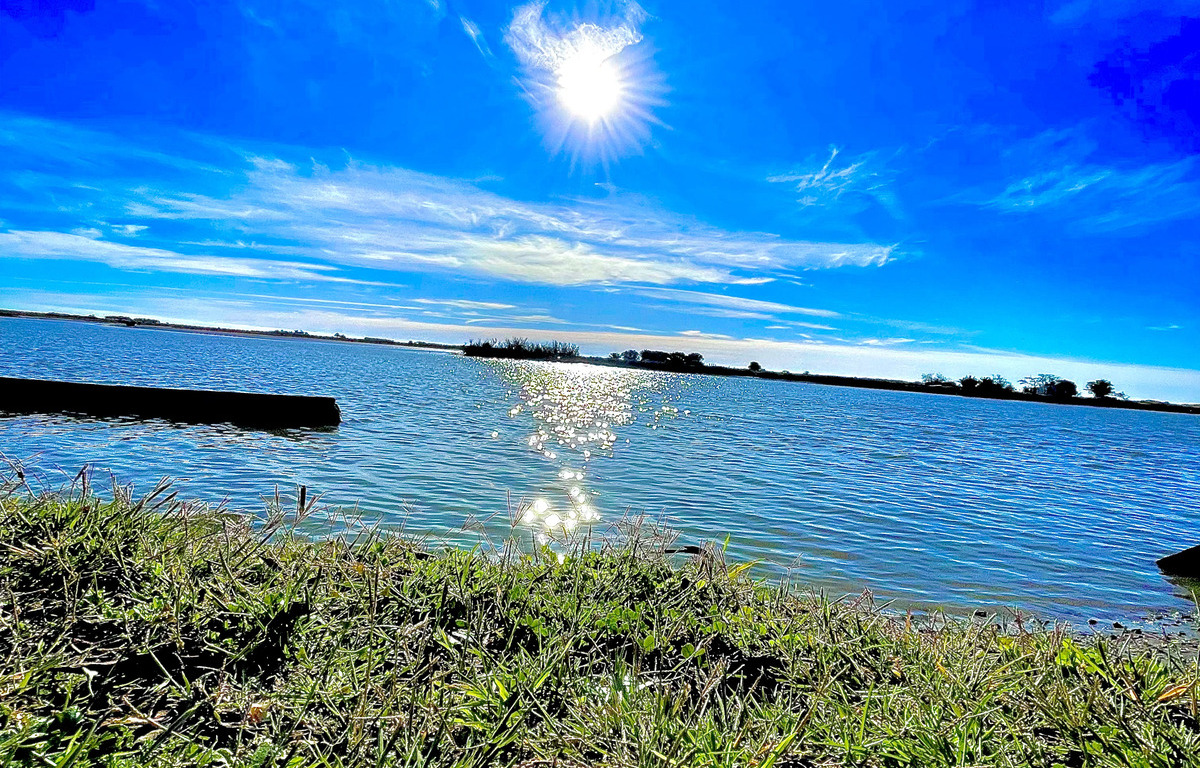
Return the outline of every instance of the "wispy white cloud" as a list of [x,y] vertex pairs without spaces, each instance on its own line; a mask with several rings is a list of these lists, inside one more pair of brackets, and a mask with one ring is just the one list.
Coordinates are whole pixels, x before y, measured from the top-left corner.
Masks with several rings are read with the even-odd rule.
[[[655,201],[617,190],[604,197],[522,201],[495,192],[495,179],[469,181],[344,160],[339,166],[291,162],[280,156],[290,150],[254,151],[221,140],[192,137],[177,145],[206,158],[205,163],[122,143],[121,137],[44,121],[0,118],[0,146],[23,154],[32,165],[56,170],[30,182],[17,210],[4,201],[7,222],[0,224],[0,257],[100,263],[120,270],[285,282],[401,287],[422,281],[410,273],[430,274],[435,280],[466,278],[466,286],[484,279],[557,287],[598,286],[632,292],[633,307],[648,298],[677,312],[744,320],[838,316],[830,310],[668,286],[711,285],[751,294],[755,286],[807,270],[880,266],[892,260],[892,245],[808,241],[765,232],[728,230],[664,208]],[[378,314],[404,311],[414,318],[444,317],[462,322],[580,327],[580,318],[527,306],[501,292],[499,301],[484,301],[462,286],[444,294],[386,304],[360,293],[364,302],[326,306],[360,307]],[[790,326],[832,331],[829,325],[788,321]],[[124,177],[125,166],[140,169],[136,180]],[[343,292],[329,297],[329,301],[356,298]],[[612,329],[640,332],[627,325]]]
[[797,201],[804,208],[820,209],[822,216],[835,207],[844,214],[859,213],[871,206],[881,206],[895,222],[905,218],[893,189],[893,173],[888,171],[878,152],[863,153],[852,159],[844,158],[840,148],[832,146],[826,159],[812,158],[786,172],[769,175],[765,180],[771,183],[788,185],[798,194]]
[[478,25],[473,21],[464,16],[460,16],[460,21],[464,32],[476,47],[479,52],[485,59],[490,60],[494,58],[494,54],[490,48],[482,31]]
[[643,38],[640,27],[648,16],[636,2],[624,2],[621,17],[609,26],[589,22],[560,25],[548,23],[545,17],[545,0],[536,0],[516,8],[504,38],[524,67],[541,70],[557,78],[564,64],[585,49],[595,49],[605,58],[614,56],[629,46],[639,43]]
[[[768,176],[767,181],[773,183],[786,183],[792,185],[802,196],[798,201],[805,205],[812,205],[829,198],[836,199],[846,192],[863,184],[862,171],[865,163],[865,159],[843,164],[836,163],[840,150],[836,147],[831,147],[829,156],[819,168],[808,167],[795,169],[789,172]],[[875,173],[868,176],[874,179]]]
[[1160,163],[1121,166],[1091,162],[1090,157],[1095,151],[1095,144],[1081,137],[1078,131],[1049,131],[1017,144],[1006,153],[1010,163],[1033,169],[1023,175],[1009,180],[1001,191],[981,195],[979,205],[1011,215],[1039,211],[1061,216],[1083,231],[1098,233],[1112,232],[1189,218],[1200,214],[1200,165],[1195,157]]
[[[227,146],[224,150],[237,161],[219,173],[166,156],[173,181],[124,187],[107,178],[88,183],[86,159],[94,132],[80,131],[73,151],[81,157],[70,169],[71,186],[47,178],[42,185],[54,185],[43,215],[64,216],[60,207],[69,200],[72,217],[90,216],[90,226],[121,220],[113,236],[137,236],[140,245],[173,252],[247,250],[266,260],[284,255],[289,263],[304,259],[351,268],[391,271],[445,272],[551,285],[704,283],[753,286],[799,270],[884,265],[892,259],[892,245],[795,240],[771,233],[726,230],[662,208],[637,196],[617,194],[604,198],[523,202],[486,190],[477,183],[424,174],[406,169],[349,162],[342,167],[304,166]],[[103,135],[98,142],[109,165],[119,162],[119,140]],[[23,123],[26,153],[37,149],[36,124]],[[58,151],[68,142],[67,129],[56,124],[50,149]],[[130,158],[147,162],[158,155],[131,147]]]
[[[721,294],[666,288],[640,288],[635,291],[640,295],[652,298],[662,299],[689,305],[702,305],[737,311],[742,311],[767,315],[792,314],[831,318],[838,317],[839,313],[831,310],[796,306],[782,303]],[[695,307],[690,307],[684,311],[695,311]]]
[[803,328],[811,330],[815,330],[830,331],[837,330],[835,327],[823,324],[805,322],[795,321],[789,321],[788,327],[797,328]]
[[537,325],[567,325],[576,326],[582,324],[569,321],[547,314],[522,315],[495,316],[467,319],[465,324],[472,325],[487,323],[515,323]]
[[363,284],[372,284],[337,275],[338,268],[328,265],[272,260],[236,258],[205,255],[187,255],[168,250],[111,242],[89,235],[47,231],[0,231],[0,254],[16,258],[68,260],[101,263],[121,270],[164,272],[200,275]]
[[428,305],[436,305],[456,308],[461,309],[476,309],[491,310],[514,309],[515,305],[505,303],[480,301],[460,299],[442,299],[419,298],[412,300],[416,303]]
[[359,309],[381,309],[393,311],[402,310],[420,310],[420,307],[402,304],[342,300],[313,297],[305,297],[285,296],[269,294],[240,293],[235,295],[241,297],[266,300],[271,303],[294,304],[292,303],[326,305]]
[[145,225],[127,224],[114,224],[110,227],[114,233],[120,235],[127,237],[134,237],[149,228]]
[[1156,331],[1171,331],[1178,330],[1182,329],[1182,326],[1175,324],[1166,324],[1168,325],[1152,326],[1148,326],[1146,329]]
[[943,336],[971,336],[978,332],[953,326],[941,325],[916,321],[892,319],[867,316],[860,316],[855,318],[872,324],[877,324],[925,334],[933,334]]

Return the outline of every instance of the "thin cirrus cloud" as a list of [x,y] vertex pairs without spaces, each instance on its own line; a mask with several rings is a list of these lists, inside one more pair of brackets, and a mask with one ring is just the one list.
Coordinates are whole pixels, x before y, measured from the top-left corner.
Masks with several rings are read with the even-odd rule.
[[502,310],[509,309],[514,309],[515,305],[505,303],[480,301],[460,299],[439,299],[417,298],[412,300],[418,304],[442,306],[458,309]]
[[486,60],[490,60],[494,59],[494,55],[480,27],[473,21],[464,16],[460,16],[460,21],[464,32],[476,47],[479,52]]
[[813,205],[828,199],[835,200],[850,191],[860,188],[873,186],[872,181],[878,175],[873,173],[863,174],[867,158],[860,158],[855,162],[841,163],[836,162],[841,150],[836,147],[832,147],[828,158],[818,167],[801,167],[785,173],[771,175],[766,178],[769,183],[791,184],[801,196],[798,200],[802,205]]
[[982,193],[977,200],[979,206],[1008,214],[1020,214],[1038,211],[1067,219],[1079,231],[1096,234],[1111,233],[1191,218],[1200,213],[1200,168],[1195,157],[1157,163],[1120,165],[1092,161],[1095,145],[1084,138],[1082,128],[1046,132],[1017,143],[1005,154],[1009,163],[1029,169],[1021,175],[1006,181],[1002,190]]
[[296,281],[329,282],[380,285],[331,274],[336,268],[328,265],[205,255],[187,255],[168,250],[106,241],[90,235],[49,231],[18,231],[0,232],[0,253],[12,258],[89,261],[128,271],[166,272],[196,275]]
[[605,25],[588,22],[570,25],[565,29],[557,29],[544,18],[546,1],[536,0],[516,8],[504,39],[524,67],[543,71],[549,75],[556,75],[563,65],[582,48],[594,47],[606,57],[615,56],[628,47],[642,41],[643,37],[640,27],[647,17],[646,12],[635,2],[623,3],[621,18],[616,23]]
[[1085,229],[1097,232],[1107,232],[1192,217],[1200,212],[1200,181],[1195,178],[1195,160],[1189,158],[1179,161],[1127,169],[1091,165],[1069,166],[1042,171],[1010,182],[1003,191],[985,202],[985,206],[1008,213],[1017,213],[1039,209],[1086,211],[1076,222]]
[[[714,293],[666,288],[642,288],[635,291],[641,296],[703,307],[708,307],[739,312],[745,312],[768,316],[795,314],[826,318],[838,317],[839,313],[831,310],[796,306],[782,303]],[[689,306],[686,311],[691,312],[697,311],[695,306]]]
[[766,176],[766,182],[789,186],[797,193],[796,202],[814,216],[824,216],[831,208],[850,215],[877,207],[884,211],[894,224],[905,220],[906,216],[894,190],[895,173],[888,168],[877,152],[867,152],[848,159],[839,147],[830,147],[828,156],[823,160],[814,157],[786,172]]
[[[22,190],[30,200],[43,200],[41,211],[18,210],[23,219],[42,215],[36,225],[19,226],[26,234],[8,233],[8,239],[26,258],[79,258],[126,268],[265,278],[379,281],[381,272],[436,272],[554,286],[642,284],[646,285],[697,284],[756,285],[797,270],[879,266],[893,260],[892,244],[797,241],[774,233],[725,230],[663,208],[653,201],[632,196],[528,202],[512,199],[473,183],[390,166],[372,166],[349,160],[337,168],[311,162],[303,166],[227,144],[220,173],[211,172],[216,142],[210,142],[209,157],[190,174],[188,160],[163,155],[161,165],[170,167],[154,181],[121,182],[122,151],[119,138],[105,134],[92,144],[92,132],[53,125],[54,147],[74,143],[76,157],[60,178],[43,176],[37,188]],[[35,237],[29,231],[53,229],[48,222],[70,231],[84,225],[101,231],[75,251],[54,240],[54,231]],[[24,135],[0,137],[21,142],[23,154],[38,154],[37,121],[23,121]],[[100,146],[106,175],[93,179],[81,178],[90,146]],[[129,146],[129,158],[161,157]]]

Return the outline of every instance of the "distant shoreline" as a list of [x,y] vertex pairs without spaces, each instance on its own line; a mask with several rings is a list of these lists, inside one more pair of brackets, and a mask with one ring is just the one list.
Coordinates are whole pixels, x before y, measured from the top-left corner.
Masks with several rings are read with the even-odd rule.
[[277,339],[300,339],[343,342],[422,349],[461,351],[462,345],[446,344],[413,340],[403,341],[374,337],[355,338],[339,334],[330,335],[314,334],[299,330],[261,331],[163,322],[152,318],[141,318],[111,315],[106,316],[80,315],[52,312],[40,312],[0,309],[0,318],[46,319],[84,322],[102,325],[136,327],[202,333],[213,335],[230,335]]
[[[1185,404],[1157,401],[1085,397],[1058,398],[1015,391],[985,394],[967,394],[950,382],[928,383],[902,380],[757,370],[716,365],[675,365],[589,356],[564,356],[544,361],[589,364],[610,367],[718,376],[790,381],[822,385],[946,395],[975,399],[1007,400],[1050,404],[1200,415],[1200,404]],[[112,315],[102,317],[52,312],[38,312],[0,309],[0,318],[50,319],[212,334],[278,339],[301,339],[460,352],[467,346],[414,340],[402,341],[373,337],[354,338],[340,334],[329,335],[313,334],[301,330],[258,331],[162,322],[154,319]],[[474,354],[468,356],[496,359],[519,359],[500,354]]]
[[801,374],[763,370],[756,372],[746,369],[707,365],[698,369],[677,369],[653,364],[616,361],[607,358],[581,357],[564,362],[583,362],[599,365],[677,372],[790,381],[823,385],[956,396],[977,400],[1003,400],[1032,402],[1055,405],[1084,406],[1133,410],[1145,410],[1200,415],[1200,404],[1182,404],[1159,401],[1120,400],[1115,398],[1098,399],[1089,397],[1057,398],[1016,392],[1000,395],[966,394],[951,386],[901,380],[814,374]]

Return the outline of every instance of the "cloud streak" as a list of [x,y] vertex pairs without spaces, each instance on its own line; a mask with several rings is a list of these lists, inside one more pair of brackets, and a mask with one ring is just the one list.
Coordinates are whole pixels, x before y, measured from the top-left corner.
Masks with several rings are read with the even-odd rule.
[[615,56],[629,46],[639,43],[643,38],[639,25],[646,19],[646,13],[634,2],[625,3],[623,17],[616,23],[606,26],[593,23],[581,23],[562,30],[546,22],[544,15],[546,2],[538,0],[516,8],[512,21],[505,34],[505,40],[524,67],[545,72],[556,77],[564,64],[583,49],[594,48],[605,57]]
[[[318,163],[298,164],[231,145],[225,148],[233,160],[218,174],[208,165],[189,175],[187,160],[163,155],[161,164],[171,167],[157,182],[122,186],[110,177],[85,178],[90,132],[75,131],[75,152],[81,156],[70,172],[73,183],[47,179],[43,216],[71,221],[67,231],[85,225],[108,233],[114,240],[81,237],[71,244],[80,246],[80,258],[102,261],[118,268],[172,270],[183,273],[314,280],[381,279],[381,272],[444,273],[550,286],[706,284],[755,285],[798,270],[880,266],[893,259],[891,245],[794,240],[773,233],[731,231],[712,226],[634,196],[611,195],[606,199],[514,200],[473,183],[399,168],[348,161],[336,168]],[[27,258],[70,258],[70,247],[47,232],[35,237],[27,225],[23,234],[8,233],[7,242]],[[101,135],[105,164],[121,163],[119,139]],[[36,123],[23,122],[26,153],[37,151]],[[67,143],[70,130],[55,124],[53,148]],[[131,147],[128,156],[142,161],[159,155]],[[121,241],[136,235],[141,251]]]
[[868,174],[865,182],[861,172],[866,162],[866,158],[861,158],[857,161],[842,165],[836,163],[840,150],[833,146],[827,160],[818,168],[797,169],[792,171],[767,177],[767,182],[791,184],[800,195],[799,202],[803,205],[814,205],[824,200],[836,200],[849,191],[866,186],[872,187],[870,180],[875,178],[876,174]]
[[291,281],[330,282],[379,285],[336,275],[337,268],[327,265],[273,260],[238,258],[204,255],[187,255],[163,249],[114,243],[79,234],[43,231],[0,231],[0,253],[15,258],[65,260],[95,262],[121,270],[163,272],[211,276],[251,278]]
[[476,23],[464,16],[460,16],[460,21],[464,32],[476,47],[479,52],[486,60],[490,61],[494,59],[494,55],[490,48],[482,31]]
[[[749,312],[764,315],[795,314],[826,318],[836,318],[840,314],[832,310],[802,307],[781,303],[721,294],[665,288],[648,288],[637,290],[638,294],[646,297],[667,300],[689,305],[699,305],[735,311]],[[695,311],[693,306],[685,311]]]
[[1069,219],[1078,229],[1095,234],[1113,233],[1190,218],[1200,214],[1200,168],[1194,156],[1170,162],[1120,166],[1089,162],[1094,146],[1071,131],[1047,132],[1017,144],[1007,153],[1015,162],[1035,169],[1009,181],[1001,191],[982,198],[978,203],[982,207],[1008,214],[1046,213]]
[[474,309],[491,310],[514,309],[515,305],[505,303],[480,301],[460,299],[440,299],[419,298],[412,300],[417,304],[444,306],[459,309]]

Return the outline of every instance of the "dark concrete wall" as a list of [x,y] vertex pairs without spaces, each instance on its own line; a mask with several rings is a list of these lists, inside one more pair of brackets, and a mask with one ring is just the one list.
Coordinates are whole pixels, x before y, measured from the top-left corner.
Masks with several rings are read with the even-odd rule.
[[229,423],[256,428],[329,427],[340,424],[340,411],[334,398],[326,397],[105,385],[0,377],[0,412],[17,413],[69,413],[96,416],[134,416],[194,423]]

